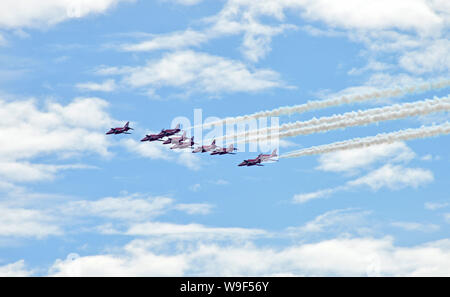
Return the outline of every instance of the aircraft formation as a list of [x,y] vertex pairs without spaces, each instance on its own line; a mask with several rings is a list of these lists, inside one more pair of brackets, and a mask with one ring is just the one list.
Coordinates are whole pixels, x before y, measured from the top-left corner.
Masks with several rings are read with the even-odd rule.
[[[182,149],[191,148],[193,153],[203,153],[210,152],[210,155],[216,155],[235,154],[236,148],[231,144],[227,147],[220,147],[216,145],[216,140],[213,140],[210,145],[202,145],[194,148],[194,137],[188,138],[185,130],[181,136],[176,136],[181,131],[179,123],[174,129],[163,129],[157,134],[148,134],[139,141],[146,142],[161,141],[163,145],[172,144],[171,149]],[[241,162],[238,166],[242,167],[243,166],[265,166],[260,163],[272,161],[278,161],[273,159],[279,156],[277,154],[277,148],[270,154],[260,154],[254,159],[248,159]],[[106,134],[108,135],[113,134],[131,134],[128,130],[135,130],[129,126],[129,121],[122,127],[111,128]]]

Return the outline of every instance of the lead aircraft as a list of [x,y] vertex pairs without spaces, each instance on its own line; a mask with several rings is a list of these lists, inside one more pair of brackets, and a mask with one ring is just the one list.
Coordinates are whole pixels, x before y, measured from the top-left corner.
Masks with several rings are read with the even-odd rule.
[[130,130],[134,130],[133,128],[129,127],[129,122],[128,122],[122,127],[112,128],[107,132],[106,133],[107,135],[114,134],[132,134],[127,132]]

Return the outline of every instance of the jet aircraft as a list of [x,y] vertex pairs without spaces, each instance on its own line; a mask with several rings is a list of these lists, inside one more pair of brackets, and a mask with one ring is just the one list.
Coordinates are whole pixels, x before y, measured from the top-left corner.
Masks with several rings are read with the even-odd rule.
[[173,129],[162,129],[161,133],[163,133],[165,134],[163,135],[168,137],[176,134],[181,131],[180,128],[180,124],[177,124],[175,128]]
[[163,144],[177,144],[183,141],[189,139],[186,136],[186,131],[184,131],[181,137],[169,137],[168,139],[163,142]]
[[114,134],[132,134],[127,131],[131,130],[135,130],[133,128],[129,127],[129,122],[128,122],[122,127],[112,128],[107,132],[106,133],[107,135]]
[[276,149],[270,154],[259,154],[256,159],[251,159],[245,160],[239,164],[237,165],[240,166],[265,166],[260,163],[264,162],[269,161],[276,161],[271,159],[277,157],[277,149]]
[[148,133],[142,140],[141,138],[141,142],[150,141],[150,142],[155,141],[163,141],[162,138],[165,137],[165,134],[162,130],[160,133],[156,134],[152,134],[148,135]]
[[264,166],[261,163],[260,155],[258,155],[258,157],[254,159],[249,159],[245,160],[239,164],[237,165],[240,166]]
[[175,145],[170,148],[172,149],[181,149],[188,148],[192,147],[195,143],[194,140],[194,136],[192,136],[189,141],[181,142],[176,143]]
[[213,151],[210,155],[218,155],[231,154],[235,154],[234,151],[238,149],[236,148],[234,148],[233,144],[229,144],[231,145],[227,148],[226,147],[222,148],[219,148]]
[[217,147],[215,143],[216,143],[216,140],[212,140],[214,141],[210,144],[212,145],[205,145],[195,148],[192,152],[192,153],[196,153],[200,152],[202,153],[212,151],[216,149]]
[[261,162],[272,161],[278,161],[276,160],[272,160],[272,158],[276,158],[278,156],[277,153],[277,149],[274,149],[272,153],[270,154],[260,154],[260,156],[259,156],[261,160]]

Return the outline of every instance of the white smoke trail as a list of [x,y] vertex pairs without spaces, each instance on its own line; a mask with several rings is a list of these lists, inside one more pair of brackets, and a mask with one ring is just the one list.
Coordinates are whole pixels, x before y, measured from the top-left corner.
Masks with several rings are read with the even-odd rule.
[[424,115],[434,112],[450,110],[450,95],[442,98],[437,98],[413,102],[409,103],[397,104],[385,107],[354,111],[320,118],[313,118],[307,121],[299,121],[291,123],[287,123],[280,126],[266,128],[246,131],[239,133],[226,135],[216,138],[217,141],[224,139],[245,138],[249,138],[250,136],[259,135],[257,138],[250,139],[246,141],[242,140],[237,143],[257,141],[268,138],[270,133],[276,131],[283,131],[297,129],[294,133],[279,134],[280,137],[286,137],[304,134],[329,131],[329,130],[369,124],[371,123],[389,120],[393,120],[411,116]]
[[247,115],[235,117],[230,117],[191,127],[189,128],[192,129],[203,127],[208,127],[220,125],[230,125],[246,121],[252,119],[257,119],[263,117],[268,117],[293,114],[296,113],[303,113],[308,111],[341,105],[350,103],[368,101],[368,100],[384,98],[397,97],[408,94],[424,92],[431,90],[445,88],[450,86],[450,79],[443,79],[445,80],[424,83],[414,86],[390,88],[363,94],[357,94],[349,95],[323,100],[309,101],[303,104],[292,106],[286,106],[271,110],[258,112]]
[[[401,104],[397,104],[380,108],[375,108],[326,117],[318,118],[314,118],[308,121],[290,123],[284,124],[278,127],[273,127],[256,130],[248,131],[238,134],[237,137],[246,137],[236,143],[254,142],[276,137],[280,138],[291,137],[346,128],[356,126],[361,126],[382,121],[395,120],[407,117],[425,115],[436,112],[445,111],[450,111],[450,95],[442,98],[437,98]],[[259,136],[247,140],[247,137],[255,134]],[[287,131],[275,134],[269,134],[273,131]]]
[[376,145],[393,143],[399,141],[403,141],[415,139],[431,137],[450,133],[450,121],[443,124],[433,126],[402,130],[390,133],[385,133],[370,137],[350,139],[350,140],[312,147],[290,152],[279,157],[281,158],[290,158],[327,153],[338,151],[366,147]]

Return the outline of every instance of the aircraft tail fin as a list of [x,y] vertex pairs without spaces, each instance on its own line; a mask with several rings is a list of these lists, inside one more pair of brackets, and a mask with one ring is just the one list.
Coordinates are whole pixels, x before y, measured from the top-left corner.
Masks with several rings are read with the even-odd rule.
[[274,149],[272,153],[272,156],[277,156],[277,149]]
[[180,124],[177,124],[175,128],[176,129],[180,129]]
[[216,144],[216,140],[214,139],[211,144],[211,145],[215,145]]
[[233,152],[234,150],[234,145],[232,144],[230,144],[227,150],[229,152]]
[[123,126],[126,128],[128,128],[129,124],[129,122],[125,122],[127,123]]

